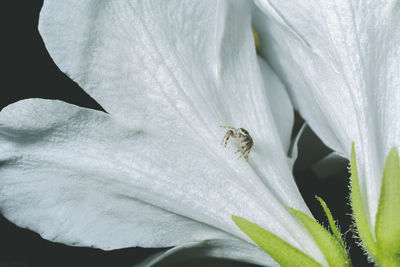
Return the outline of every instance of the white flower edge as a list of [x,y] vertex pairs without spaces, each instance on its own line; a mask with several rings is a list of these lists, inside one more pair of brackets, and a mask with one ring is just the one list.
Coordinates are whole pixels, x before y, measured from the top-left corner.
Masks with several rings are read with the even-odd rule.
[[[175,247],[164,252],[159,252],[136,265],[135,267],[166,266],[178,266],[190,263],[191,265],[200,259],[206,259],[211,258],[225,260],[233,260],[239,262],[246,262],[266,266],[280,266],[270,258],[265,259],[265,252],[259,249],[259,258],[265,261],[255,261],[254,258],[250,258],[249,256],[254,255],[254,246],[243,242],[238,242],[234,240],[205,240],[200,242],[194,242]],[[236,266],[231,261],[230,266]],[[204,262],[200,263],[204,265]]]

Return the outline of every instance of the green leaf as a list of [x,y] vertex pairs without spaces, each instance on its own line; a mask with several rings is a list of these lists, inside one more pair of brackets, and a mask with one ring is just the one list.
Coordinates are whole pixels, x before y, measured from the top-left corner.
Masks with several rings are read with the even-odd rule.
[[345,244],[342,238],[340,231],[339,231],[331,213],[328,207],[323,199],[317,196],[316,197],[316,198],[320,203],[327,217],[330,227],[331,231],[333,235],[343,248],[344,250],[345,248]]
[[376,237],[380,253],[384,252],[384,253],[389,255],[400,254],[400,168],[398,150],[395,147],[391,149],[387,158],[384,170],[381,190],[375,228]]
[[356,161],[355,156],[355,146],[353,141],[352,146],[350,165],[351,179],[351,190],[350,199],[353,212],[354,220],[357,228],[358,234],[361,240],[364,247],[370,254],[375,259],[377,255],[377,249],[375,241],[371,233],[370,227],[366,216],[360,190],[359,183]]
[[398,255],[394,255],[380,254],[379,257],[378,262],[379,263],[374,266],[385,267],[399,267],[400,265],[400,256]]
[[295,209],[289,208],[292,214],[305,226],[316,242],[323,254],[324,254],[329,266],[341,266],[345,267],[350,265],[350,261],[347,255],[346,251],[340,242],[333,236],[322,226],[312,218],[300,211]]
[[252,240],[265,251],[277,262],[282,266],[302,267],[305,266],[315,267],[322,266],[313,259],[299,250],[275,235],[270,232],[247,220],[241,217],[232,215],[232,218],[236,225]]

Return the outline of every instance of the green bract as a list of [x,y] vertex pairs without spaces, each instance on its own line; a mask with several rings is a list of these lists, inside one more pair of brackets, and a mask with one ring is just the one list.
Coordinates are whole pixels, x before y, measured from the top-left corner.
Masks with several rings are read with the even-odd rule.
[[352,146],[351,165],[351,204],[353,209],[354,219],[358,232],[360,238],[365,249],[370,255],[380,266],[384,267],[388,266],[392,267],[400,266],[400,169],[398,152],[396,148],[392,148],[387,158],[383,174],[382,184],[378,209],[376,217],[375,234],[376,240],[374,238],[366,217],[360,192],[355,155],[354,142]]
[[236,224],[240,229],[242,231],[259,246],[265,251],[276,261],[283,266],[287,266],[300,267],[307,266],[312,267],[321,265],[307,255],[275,235],[270,232],[247,220],[241,217],[232,215],[232,218]]
[[290,208],[291,213],[305,226],[312,236],[325,256],[330,266],[348,266],[349,262],[350,262],[347,256],[347,254],[342,244],[323,227],[317,221],[300,211]]
[[377,250],[375,242],[370,230],[370,227],[368,223],[364,208],[363,200],[362,199],[359,184],[357,168],[355,157],[355,153],[354,142],[352,148],[350,164],[351,180],[351,190],[350,199],[353,212],[353,216],[355,224],[357,228],[358,234],[362,242],[364,249],[369,253],[371,257],[376,258]]
[[[383,177],[375,228],[375,237],[373,234],[365,213],[363,200],[361,196],[357,169],[354,143],[353,143],[350,163],[351,179],[351,193],[350,198],[353,211],[353,216],[356,227],[364,249],[369,255],[372,260],[380,266],[385,267],[400,267],[400,168],[399,155],[396,147],[392,148],[387,158],[383,173]],[[331,266],[351,266],[350,260],[347,254],[344,242],[327,205],[321,198],[316,197],[320,203],[327,217],[332,233],[332,235],[314,219],[296,209],[288,208],[291,213],[302,223],[311,235],[324,255],[330,267]],[[241,217],[233,216],[233,219],[237,226],[282,266],[321,266],[316,261],[270,232],[249,221]]]
[[[275,235],[253,223],[241,217],[233,216],[232,218],[238,227],[282,266],[321,266],[320,264],[296,248],[292,246]],[[334,223],[333,218],[323,199],[317,198],[321,203],[328,218],[331,224],[332,231],[334,234],[332,235],[315,220],[297,209],[288,208],[291,213],[303,224],[311,235],[326,258],[329,266],[347,266],[351,265],[345,249],[344,243],[336,226]]]
[[340,232],[336,225],[336,224],[331,213],[324,200],[321,198],[317,196],[316,197],[316,198],[320,203],[326,215],[333,235],[340,244],[345,251],[345,244],[343,240]]
[[399,254],[400,250],[400,169],[398,152],[396,148],[393,148],[390,152],[387,158],[383,176],[381,192],[376,220],[375,232],[379,250],[389,254]]

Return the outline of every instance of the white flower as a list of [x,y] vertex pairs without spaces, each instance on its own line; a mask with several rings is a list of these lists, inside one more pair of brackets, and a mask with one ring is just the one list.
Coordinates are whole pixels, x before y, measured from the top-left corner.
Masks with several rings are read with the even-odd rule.
[[[292,107],[281,83],[263,60],[256,57],[251,25],[251,4],[247,1],[148,1],[51,0],[45,1],[40,17],[40,32],[55,63],[103,107],[107,113],[79,107],[59,101],[36,99],[24,100],[6,107],[0,114],[0,206],[2,214],[16,224],[36,231],[47,239],[67,244],[112,249],[135,246],[148,247],[183,246],[212,239],[206,255],[231,258],[265,265],[273,264],[273,260],[250,241],[234,224],[231,215],[242,216],[277,235],[321,263],[326,264],[325,258],[308,232],[284,207],[289,206],[311,215],[299,193],[291,173],[291,159],[287,157],[293,120]],[[254,145],[248,161],[236,159],[233,146],[225,150],[220,143],[226,131],[220,124],[246,128],[254,139]]]
[[291,1],[260,0],[256,2],[268,17],[259,16],[256,24],[260,26],[260,36],[265,48],[262,52],[289,88],[291,97],[297,107],[313,129],[329,147],[350,159],[351,143],[355,141],[361,191],[367,210],[370,227],[374,230],[385,159],[393,145],[399,148],[400,142],[400,51],[399,2],[390,0],[382,1],[367,0],[363,1]]

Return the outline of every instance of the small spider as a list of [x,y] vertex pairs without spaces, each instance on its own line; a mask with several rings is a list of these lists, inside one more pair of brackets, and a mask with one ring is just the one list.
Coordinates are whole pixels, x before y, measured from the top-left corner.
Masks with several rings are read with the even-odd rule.
[[222,145],[226,146],[230,137],[234,138],[239,140],[241,146],[235,153],[235,154],[241,152],[241,154],[238,159],[240,159],[243,155],[247,162],[248,160],[248,156],[253,145],[253,140],[249,133],[244,129],[242,128],[236,128],[229,126],[220,126],[220,127],[229,129],[224,137],[222,141]]

